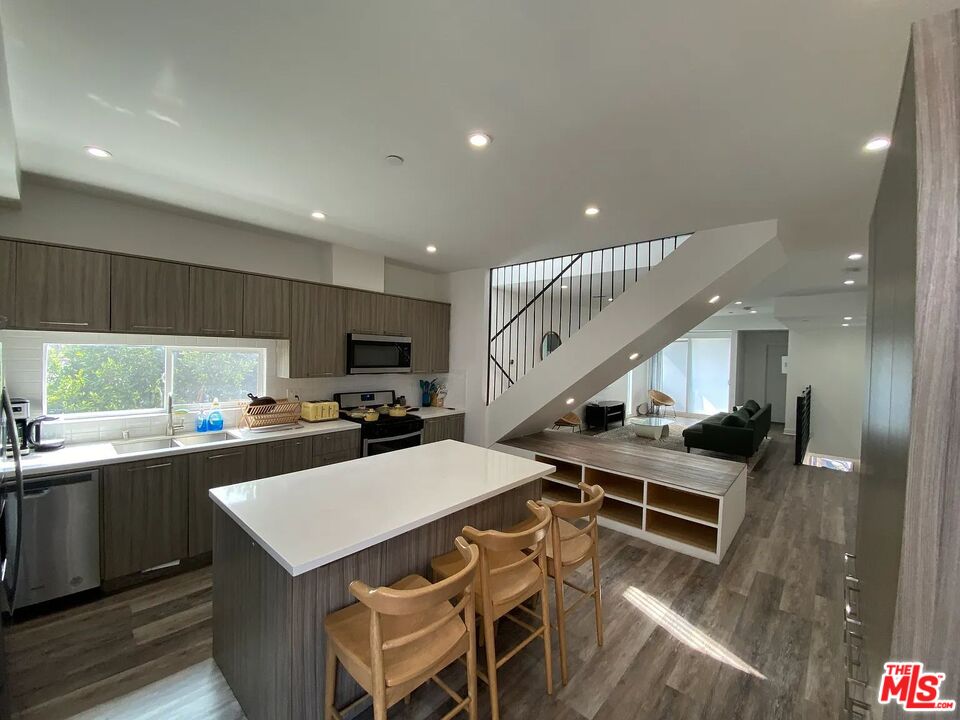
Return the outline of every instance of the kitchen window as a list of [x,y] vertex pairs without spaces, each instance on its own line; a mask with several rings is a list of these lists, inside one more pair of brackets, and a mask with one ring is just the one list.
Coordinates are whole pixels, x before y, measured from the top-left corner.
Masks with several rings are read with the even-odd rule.
[[226,408],[247,399],[247,393],[262,394],[265,381],[265,350],[253,348],[207,348],[153,345],[57,344],[44,344],[44,412],[52,414],[70,416],[144,414],[164,412],[167,395],[172,394],[175,407],[187,409],[209,404],[216,398]]

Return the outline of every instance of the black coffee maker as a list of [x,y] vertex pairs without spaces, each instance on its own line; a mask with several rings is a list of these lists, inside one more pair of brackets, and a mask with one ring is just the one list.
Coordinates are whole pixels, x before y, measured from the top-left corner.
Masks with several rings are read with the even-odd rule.
[[[21,455],[29,453],[29,447],[27,441],[27,429],[30,410],[30,405],[29,401],[23,398],[12,397],[10,400],[15,425],[16,437],[20,450]],[[13,442],[13,438],[7,438],[7,447],[3,447],[3,452],[6,457],[13,457],[13,451],[9,444]]]

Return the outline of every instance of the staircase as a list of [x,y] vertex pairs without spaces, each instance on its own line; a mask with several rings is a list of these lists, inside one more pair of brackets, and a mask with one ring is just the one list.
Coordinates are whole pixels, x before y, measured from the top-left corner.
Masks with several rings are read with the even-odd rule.
[[[486,433],[488,444],[545,428],[571,408],[580,404],[656,352],[691,329],[783,265],[786,259],[777,237],[777,221],[764,221],[683,235],[492,269],[490,273]],[[708,301],[715,295],[721,296],[715,305]]]

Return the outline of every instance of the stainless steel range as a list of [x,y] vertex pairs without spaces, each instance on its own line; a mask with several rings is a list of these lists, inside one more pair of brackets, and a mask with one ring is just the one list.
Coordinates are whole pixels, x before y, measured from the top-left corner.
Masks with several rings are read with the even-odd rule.
[[379,414],[376,421],[366,421],[360,418],[351,417],[350,412],[362,408],[375,409],[385,405],[395,405],[397,396],[393,390],[383,391],[340,393],[335,394],[334,399],[339,403],[341,410],[341,418],[360,423],[363,456],[369,456],[420,445],[422,441],[423,421],[418,415],[408,412],[404,417],[393,417],[386,414]]

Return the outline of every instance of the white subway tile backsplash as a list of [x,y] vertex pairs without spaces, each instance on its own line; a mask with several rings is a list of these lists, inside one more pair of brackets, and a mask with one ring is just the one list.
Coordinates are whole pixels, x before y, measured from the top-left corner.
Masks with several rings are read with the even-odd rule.
[[[239,347],[262,348],[266,350],[265,393],[280,400],[297,395],[303,400],[332,400],[334,393],[367,390],[394,390],[399,395],[405,395],[408,403],[415,406],[420,404],[419,376],[403,375],[350,376],[334,378],[290,379],[276,376],[278,357],[289,354],[288,341],[177,336],[160,336],[2,330],[0,336],[2,347],[5,381],[12,395],[24,397],[30,401],[33,416],[42,414],[43,343],[135,344],[180,345],[190,347]],[[131,438],[163,435],[168,418],[162,413],[150,416],[145,415],[80,420],[76,419],[44,425],[50,437],[64,436],[71,443],[106,441],[121,439],[125,430]],[[461,408],[465,392],[465,377],[461,372],[443,376],[448,385],[447,405]],[[226,428],[236,427],[240,418],[240,409],[222,408]],[[190,414],[183,419],[188,431],[194,428],[195,414]]]

